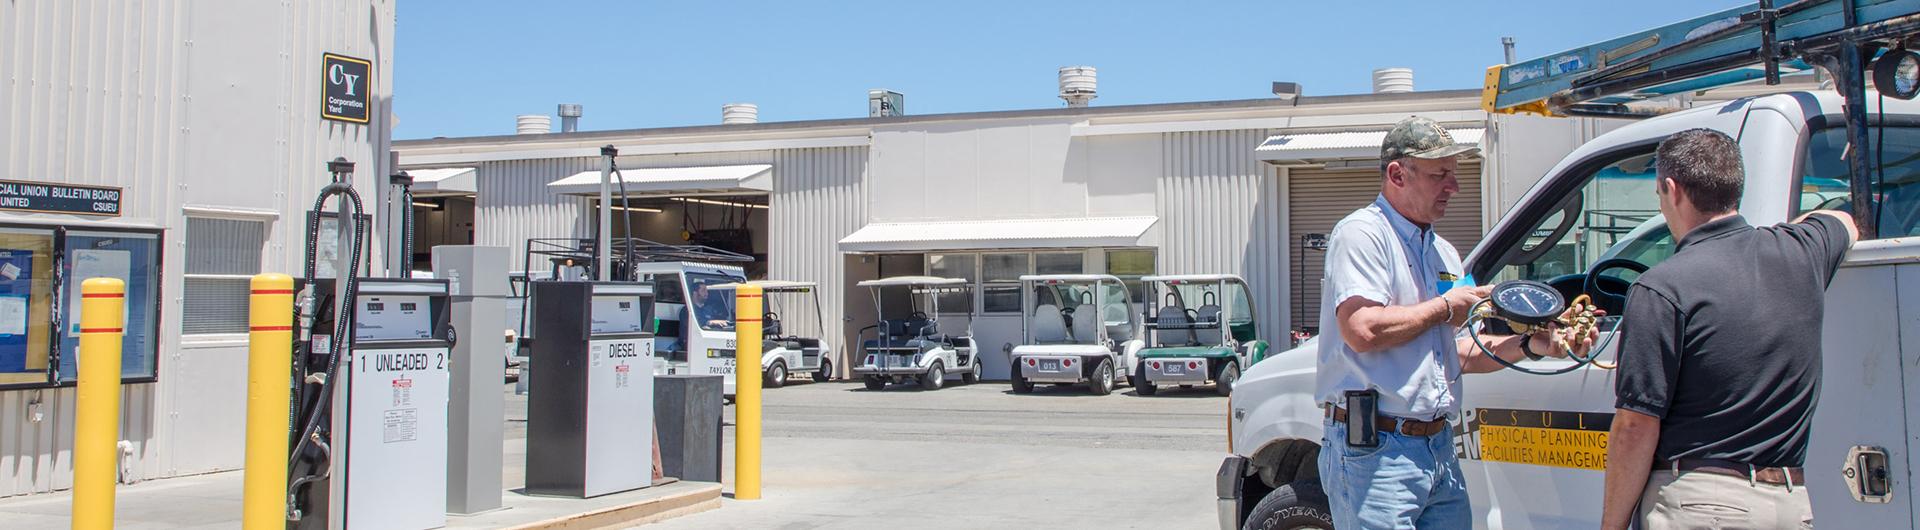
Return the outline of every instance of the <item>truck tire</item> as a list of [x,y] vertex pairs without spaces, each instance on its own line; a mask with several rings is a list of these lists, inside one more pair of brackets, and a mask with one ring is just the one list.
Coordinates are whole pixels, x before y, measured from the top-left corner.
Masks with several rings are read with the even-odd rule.
[[887,379],[881,376],[868,375],[863,378],[864,385],[867,390],[874,391],[883,390],[887,384]]
[[942,363],[936,359],[929,367],[928,371],[919,377],[921,386],[925,390],[938,390],[943,386],[945,373]]
[[979,382],[981,378],[982,368],[977,358],[971,360],[968,371],[962,375],[962,383],[971,385]]
[[1229,396],[1240,375],[1240,371],[1236,361],[1227,361],[1214,376],[1216,393],[1222,396]]
[[812,375],[812,379],[816,382],[822,383],[829,382],[833,376],[833,367],[830,360],[822,359],[819,368]]
[[1013,367],[1010,371],[1010,379],[1013,392],[1017,394],[1027,394],[1033,391],[1033,384],[1023,376],[1019,367],[1018,359],[1014,360]]
[[763,378],[765,388],[780,388],[786,380],[788,374],[784,360],[776,360],[766,371]]
[[1093,373],[1089,374],[1088,386],[1091,394],[1097,396],[1109,395],[1115,387],[1115,376],[1111,360],[1103,359],[1094,369]]
[[1278,487],[1256,504],[1242,526],[1242,530],[1263,530],[1332,529],[1333,524],[1326,497],[1318,484],[1310,481],[1304,481]]
[[1152,396],[1156,394],[1157,390],[1156,385],[1146,378],[1146,365],[1143,361],[1137,368],[1133,383],[1136,389],[1137,394],[1141,396]]

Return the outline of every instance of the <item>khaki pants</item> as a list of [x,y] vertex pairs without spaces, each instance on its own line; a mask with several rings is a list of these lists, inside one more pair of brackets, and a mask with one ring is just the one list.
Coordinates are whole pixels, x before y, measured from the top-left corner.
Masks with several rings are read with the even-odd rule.
[[1805,486],[1791,486],[1751,483],[1749,479],[1701,471],[1690,471],[1677,474],[1667,470],[1656,470],[1650,476],[1639,507],[1644,529],[1652,530],[1689,529],[1773,529],[1792,530],[1812,528],[1812,514]]

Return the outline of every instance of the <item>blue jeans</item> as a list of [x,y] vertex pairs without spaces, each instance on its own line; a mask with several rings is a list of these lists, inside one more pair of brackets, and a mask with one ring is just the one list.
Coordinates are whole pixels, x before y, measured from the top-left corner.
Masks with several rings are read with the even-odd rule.
[[1465,482],[1454,450],[1452,430],[1428,437],[1406,436],[1398,433],[1380,432],[1378,447],[1360,448],[1347,446],[1347,425],[1327,419],[1318,463],[1322,482],[1336,527],[1342,530],[1409,529],[1450,530],[1472,528],[1472,517]]

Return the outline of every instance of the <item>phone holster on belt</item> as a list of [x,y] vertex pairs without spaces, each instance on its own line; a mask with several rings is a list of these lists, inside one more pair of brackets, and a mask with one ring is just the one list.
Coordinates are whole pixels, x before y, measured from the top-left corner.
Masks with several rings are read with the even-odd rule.
[[1344,392],[1346,407],[1347,445],[1354,447],[1378,447],[1379,441],[1378,424],[1376,420],[1378,412],[1378,392],[1375,388],[1365,390],[1350,390]]

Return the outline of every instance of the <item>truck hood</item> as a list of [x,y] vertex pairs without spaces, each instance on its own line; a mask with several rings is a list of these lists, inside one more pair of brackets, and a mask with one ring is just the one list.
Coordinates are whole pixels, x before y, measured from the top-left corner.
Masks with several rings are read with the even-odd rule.
[[1319,440],[1322,435],[1322,414],[1315,396],[1318,344],[1316,338],[1289,350],[1273,354],[1243,372],[1242,378],[1236,381],[1229,402],[1230,420],[1233,424],[1233,453],[1248,457],[1268,443],[1280,439]]

